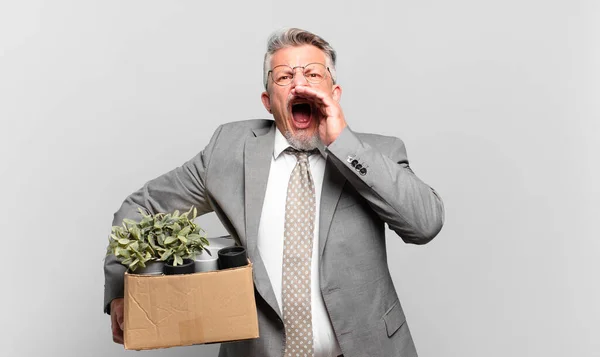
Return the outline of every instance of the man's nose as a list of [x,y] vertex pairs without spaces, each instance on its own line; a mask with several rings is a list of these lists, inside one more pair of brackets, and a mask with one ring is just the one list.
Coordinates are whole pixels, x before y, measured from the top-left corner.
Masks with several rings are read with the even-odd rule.
[[308,85],[308,83],[304,75],[304,68],[300,67],[295,67],[294,69],[293,67],[294,75],[292,82],[292,88],[298,85]]

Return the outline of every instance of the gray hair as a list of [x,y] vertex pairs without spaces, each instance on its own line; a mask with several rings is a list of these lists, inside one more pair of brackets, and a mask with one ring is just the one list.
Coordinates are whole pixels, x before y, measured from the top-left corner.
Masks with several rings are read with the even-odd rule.
[[310,32],[296,28],[288,28],[274,32],[269,38],[267,44],[267,51],[265,54],[263,68],[263,82],[266,91],[268,82],[268,73],[270,69],[272,56],[277,51],[284,48],[306,45],[312,45],[323,51],[326,57],[326,66],[329,67],[333,83],[336,84],[336,72],[335,68],[336,60],[336,53],[332,46],[329,43],[319,36]]

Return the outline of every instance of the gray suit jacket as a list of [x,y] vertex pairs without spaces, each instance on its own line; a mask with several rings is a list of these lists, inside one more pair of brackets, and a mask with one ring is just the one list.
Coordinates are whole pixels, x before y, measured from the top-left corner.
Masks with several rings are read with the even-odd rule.
[[[418,356],[387,265],[384,222],[407,243],[423,244],[433,239],[442,227],[444,216],[442,201],[436,192],[419,179],[409,167],[404,144],[400,139],[386,136],[356,133],[346,127],[334,143],[320,150],[327,160],[322,190],[319,227],[320,285],[322,295],[341,349],[346,357],[410,357]],[[205,149],[184,165],[145,184],[141,189],[129,196],[115,215],[113,224],[118,226],[124,218],[139,219],[136,207],[141,206],[153,213],[189,209],[193,204],[200,214],[214,211],[237,243],[245,247],[254,267],[254,279],[260,338],[252,340],[222,344],[220,357],[283,357],[285,336],[282,315],[257,246],[258,227],[269,171],[276,129],[272,120],[251,120],[220,125]],[[105,259],[105,313],[112,299],[123,296],[123,276],[125,268],[112,257]],[[350,164],[354,158],[365,169],[362,173]]]

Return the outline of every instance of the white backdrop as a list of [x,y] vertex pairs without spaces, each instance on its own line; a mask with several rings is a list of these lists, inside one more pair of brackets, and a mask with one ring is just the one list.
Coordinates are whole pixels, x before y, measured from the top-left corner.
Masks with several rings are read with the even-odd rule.
[[[0,6],[0,199],[3,267],[0,356],[216,356],[217,345],[135,353],[112,343],[109,317],[102,314],[103,280],[102,261],[113,214],[127,195],[147,181],[183,163],[202,149],[219,123],[268,116],[260,103],[262,59],[268,34],[287,25],[308,29],[327,38],[339,53],[338,76],[343,89],[342,105],[352,129],[400,136],[407,145],[411,166],[419,176],[442,194],[446,207],[446,224],[439,236],[427,246],[408,246],[389,231],[389,264],[421,357],[599,356],[600,240],[595,232],[600,200],[599,139],[600,99],[600,14],[597,1],[556,0],[454,1],[228,1],[1,1]],[[201,220],[211,235],[225,233],[214,216]]]

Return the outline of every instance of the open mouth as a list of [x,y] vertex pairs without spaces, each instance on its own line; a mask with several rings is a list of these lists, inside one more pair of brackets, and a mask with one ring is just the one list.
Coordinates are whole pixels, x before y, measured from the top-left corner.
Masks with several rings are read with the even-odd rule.
[[312,117],[312,104],[305,102],[300,102],[291,104],[291,110],[292,116],[294,123],[297,128],[306,128],[310,125]]

